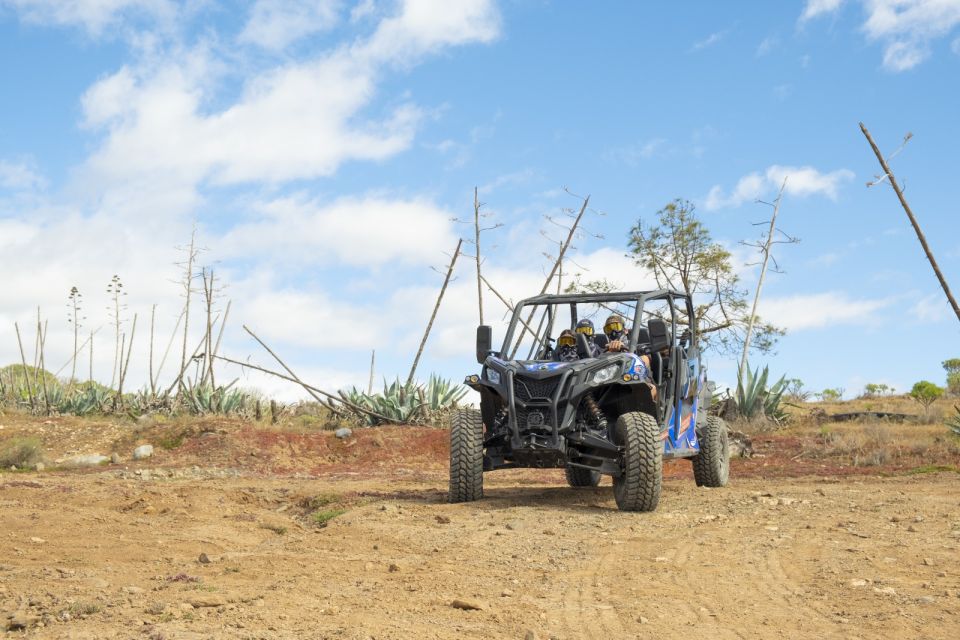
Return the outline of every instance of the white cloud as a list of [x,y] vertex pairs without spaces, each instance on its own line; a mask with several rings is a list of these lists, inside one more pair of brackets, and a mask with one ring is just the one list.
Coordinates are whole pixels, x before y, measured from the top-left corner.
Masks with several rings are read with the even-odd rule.
[[622,147],[615,148],[607,151],[604,155],[614,161],[621,162],[630,166],[637,166],[640,161],[650,159],[663,149],[667,142],[665,138],[653,138],[646,141]]
[[937,323],[945,320],[952,315],[952,310],[945,296],[941,293],[937,293],[928,295],[919,300],[910,308],[909,315],[924,323]]
[[789,83],[785,83],[774,86],[773,93],[778,100],[782,101],[788,98],[792,94],[793,90],[793,86]]
[[[860,0],[867,16],[862,28],[868,39],[881,42],[884,48],[883,65],[887,70],[899,72],[911,69],[930,56],[932,42],[947,35],[960,24],[960,0]],[[837,0],[809,0],[800,19],[801,22],[838,9],[842,2]]]
[[492,2],[481,0],[454,4],[421,0],[406,0],[398,14],[383,19],[371,36],[308,60],[280,65],[248,76],[238,100],[217,111],[209,108],[219,76],[230,71],[227,65],[205,46],[167,52],[167,56],[133,67],[127,66],[94,84],[83,98],[85,124],[106,134],[103,143],[89,161],[81,181],[94,184],[131,180],[141,175],[190,187],[208,179],[217,185],[250,182],[280,182],[333,175],[343,162],[354,160],[382,160],[409,148],[422,114],[418,107],[402,102],[381,118],[362,116],[374,97],[385,66],[413,64],[426,54],[453,45],[488,41],[498,34],[499,16]]
[[693,44],[690,50],[692,52],[696,52],[712,46],[720,42],[727,34],[727,30],[723,31],[717,32],[711,34],[706,38]]
[[32,163],[22,162],[13,162],[0,159],[0,189],[7,189],[13,191],[27,191],[42,188],[46,183],[45,178],[37,172]]
[[825,14],[835,12],[843,4],[844,0],[808,0],[801,15],[800,19],[801,23]]
[[376,12],[377,8],[375,0],[361,0],[351,9],[350,16],[350,21],[354,23],[358,22],[372,15]]
[[840,185],[854,178],[854,173],[846,169],[840,169],[825,174],[810,166],[799,167],[772,165],[766,169],[764,173],[751,173],[740,179],[731,193],[725,194],[724,189],[718,185],[712,187],[703,204],[708,211],[726,207],[736,207],[748,201],[754,201],[777,191],[786,179],[785,194],[798,197],[806,197],[814,195],[821,195],[833,200],[837,199]]
[[342,5],[341,0],[256,0],[250,12],[250,16],[238,39],[242,42],[254,44],[269,50],[282,50],[290,44],[310,35],[328,30],[336,25]]
[[767,321],[784,328],[791,332],[845,324],[863,324],[873,313],[894,303],[893,298],[879,299],[854,299],[842,292],[825,292],[827,293],[761,298],[758,308],[758,315]]
[[401,11],[396,15],[383,19],[370,39],[353,46],[353,52],[358,58],[377,63],[389,63],[406,66],[415,62],[422,56],[446,47],[474,42],[484,43],[492,42],[500,33],[500,16],[492,0],[463,0],[453,3],[442,0],[403,0]]
[[[373,267],[399,262],[408,264],[431,265],[437,262],[438,251],[452,251],[456,239],[450,220],[454,214],[426,200],[392,200],[380,197],[342,198],[328,204],[294,195],[255,205],[255,209],[260,215],[257,220],[237,225],[224,236],[219,246],[223,254],[230,257],[256,256],[303,265],[310,264],[338,263],[360,267]],[[436,252],[424,251],[425,247],[435,248]]]
[[768,36],[763,39],[758,46],[756,52],[756,56],[759,57],[765,56],[779,45],[779,39],[775,36]]
[[162,22],[169,22],[177,16],[177,5],[169,0],[0,0],[0,5],[6,5],[18,11],[23,21],[39,24],[50,24],[60,26],[79,26],[92,36],[110,35],[110,29],[130,18],[145,17]]

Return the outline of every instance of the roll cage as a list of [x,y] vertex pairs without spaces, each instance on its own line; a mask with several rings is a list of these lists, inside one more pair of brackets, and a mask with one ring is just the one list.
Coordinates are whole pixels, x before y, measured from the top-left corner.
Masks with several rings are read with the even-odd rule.
[[[644,309],[649,302],[663,301],[667,302],[671,318],[661,318],[670,325],[671,336],[677,337],[677,325],[689,325],[689,347],[697,347],[697,336],[696,317],[690,296],[672,290],[660,289],[661,290],[606,293],[570,294],[546,294],[521,300],[515,307],[500,352],[504,358],[509,355],[519,328],[516,349],[526,333],[535,331],[523,317],[525,311],[529,311],[531,307],[545,306],[547,316],[546,327],[542,334],[535,336],[536,342],[531,352],[538,355],[544,353],[549,345],[558,313],[558,308],[565,305],[570,309],[570,329],[574,328],[578,320],[578,304],[635,303],[630,334],[630,345],[637,345],[640,332],[643,327],[642,321]],[[682,322],[677,316],[677,306],[678,302],[685,307],[687,322]]]

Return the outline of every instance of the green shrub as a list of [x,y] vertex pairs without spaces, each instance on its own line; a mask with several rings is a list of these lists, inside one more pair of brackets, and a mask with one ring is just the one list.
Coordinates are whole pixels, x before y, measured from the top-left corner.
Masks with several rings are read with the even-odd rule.
[[333,519],[345,513],[348,510],[340,508],[336,508],[334,509],[318,510],[311,514],[312,521],[317,525],[321,527],[325,527]]
[[835,402],[841,400],[843,395],[844,390],[841,388],[828,388],[817,394],[822,401],[829,402]]
[[947,392],[955,396],[960,395],[960,358],[952,358],[942,362],[943,367],[947,373]]
[[41,460],[43,456],[41,443],[39,439],[31,437],[16,437],[0,444],[0,468],[4,469],[13,466],[20,468],[30,467]]
[[925,415],[929,411],[929,407],[939,398],[943,395],[944,389],[931,382],[922,380],[914,384],[909,394],[909,396],[923,406]]
[[892,394],[895,390],[894,388],[882,383],[869,383],[865,385],[862,397],[874,397]]

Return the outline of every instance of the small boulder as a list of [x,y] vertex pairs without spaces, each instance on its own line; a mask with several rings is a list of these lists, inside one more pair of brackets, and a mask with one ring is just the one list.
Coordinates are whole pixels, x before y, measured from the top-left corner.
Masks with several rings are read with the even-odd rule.
[[335,437],[339,439],[343,439],[348,438],[352,435],[352,430],[346,427],[338,428],[334,433]]
[[20,610],[9,616],[8,619],[6,629],[9,631],[20,631],[25,630],[36,624],[39,620],[38,616],[31,615],[24,611]]
[[115,453],[111,453],[111,464],[119,464],[123,461],[119,454]]
[[225,606],[227,602],[224,597],[217,594],[209,593],[211,594],[202,594],[191,597],[187,602],[195,608],[218,607]]
[[69,458],[63,462],[65,466],[76,467],[95,467],[109,462],[110,458],[106,456],[98,454],[90,454],[88,455],[80,455]]
[[34,466],[34,467],[37,472],[41,472],[45,470],[45,464],[42,462],[37,462]]
[[153,453],[153,446],[149,444],[144,444],[146,445],[141,445],[136,448],[133,453],[133,460],[141,460],[146,459],[152,457]]

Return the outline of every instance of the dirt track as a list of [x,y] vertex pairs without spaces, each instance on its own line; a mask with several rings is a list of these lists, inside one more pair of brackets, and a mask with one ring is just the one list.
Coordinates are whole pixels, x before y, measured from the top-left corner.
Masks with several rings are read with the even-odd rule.
[[[566,489],[560,473],[501,472],[487,476],[487,498],[475,504],[444,504],[445,477],[436,470],[415,481],[387,477],[308,479],[210,476],[205,470],[141,475],[125,472],[4,474],[0,480],[0,627],[14,611],[29,626],[25,636],[40,638],[596,638],[667,637],[700,638],[864,638],[960,638],[960,507],[960,482],[954,473],[885,478],[737,480],[735,465],[733,486],[718,490],[698,490],[690,480],[667,479],[659,511],[650,515],[617,513],[609,485],[592,490]],[[322,529],[309,522],[309,498],[349,509]],[[461,610],[450,605],[456,599],[474,602],[481,610]]]

